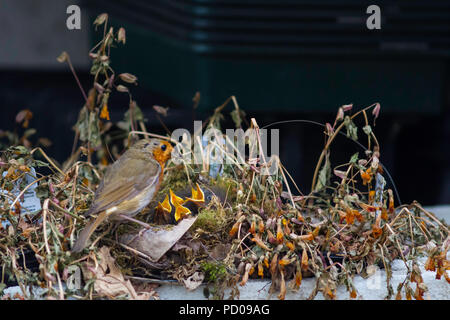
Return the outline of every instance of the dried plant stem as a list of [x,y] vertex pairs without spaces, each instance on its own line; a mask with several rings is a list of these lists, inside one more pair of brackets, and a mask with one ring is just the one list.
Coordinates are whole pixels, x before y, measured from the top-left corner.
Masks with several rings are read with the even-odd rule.
[[141,134],[141,135],[153,137],[169,141],[175,143],[175,144],[179,142],[169,137],[156,134],[143,131],[130,131],[128,135],[129,136],[133,134]]
[[[320,156],[315,169],[312,182],[311,191],[312,192],[314,191],[316,184],[318,173],[321,166],[324,158],[331,144],[334,140],[340,131],[345,125],[343,121],[334,132],[332,136],[328,138],[327,142]],[[350,117],[350,119],[353,119],[361,113],[364,112],[369,109],[374,107],[378,104],[376,103],[373,104],[359,111]]]
[[291,181],[294,185],[296,189],[299,193],[299,194],[303,196],[304,195],[301,191],[297,185],[295,181],[289,173],[287,169],[282,165],[281,160],[279,163],[281,169],[285,171],[286,175],[287,174]]
[[48,208],[50,199],[46,199],[44,202],[43,207],[43,232],[45,248],[47,252],[48,255],[52,255],[51,254],[50,248],[48,243],[47,228],[47,220]]
[[294,209],[296,208],[294,199],[290,189],[289,184],[283,171],[281,163],[279,158],[277,157],[276,156],[277,164],[281,172],[283,179],[288,191],[288,193],[290,197],[291,203]]
[[59,291],[59,298],[60,300],[64,300],[64,291],[62,285],[61,279],[59,273],[60,272],[56,272],[57,279],[58,283]]
[[255,172],[253,171],[251,182],[251,183],[248,194],[246,198],[245,204],[247,205],[249,199],[252,191],[253,189],[254,180],[255,176]]
[[67,53],[67,62],[72,73],[81,92],[87,104],[88,102],[88,98],[85,91],[84,90],[78,77],[74,69],[70,59],[70,57]]
[[54,164],[54,163],[40,147],[38,147],[34,149],[30,152],[31,156],[35,151],[40,151],[41,153],[48,162],[63,176],[65,176],[64,172]]
[[413,206],[414,206],[419,209],[435,222],[448,233],[449,231],[447,227],[432,214],[426,210],[420,205],[416,202],[413,202]]
[[58,209],[69,215],[77,220],[84,220],[84,216],[82,219],[82,217],[75,214],[63,208],[51,200],[50,199],[50,203]]

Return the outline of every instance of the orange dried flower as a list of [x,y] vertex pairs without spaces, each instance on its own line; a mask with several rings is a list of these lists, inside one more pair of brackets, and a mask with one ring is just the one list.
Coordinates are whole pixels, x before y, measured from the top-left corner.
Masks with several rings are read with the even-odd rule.
[[281,221],[278,221],[277,228],[277,234],[276,238],[278,243],[280,244],[283,243],[283,233],[281,225]]
[[320,228],[318,225],[313,231],[312,233],[313,237],[316,237],[318,234],[320,230]]
[[251,224],[251,226],[249,230],[250,233],[254,235],[256,231],[255,232],[256,226],[256,222],[253,220]]
[[239,221],[235,223],[232,227],[229,233],[230,237],[233,237],[236,233],[238,230],[241,223],[241,221],[240,223]]
[[264,262],[264,266],[267,268],[269,268],[268,258],[269,257],[265,256],[263,262]]
[[278,259],[278,253],[277,253],[273,256],[270,266],[270,271],[272,275],[274,275],[276,271]]
[[381,211],[381,219],[382,219],[386,221],[388,220],[388,213],[386,209],[384,208],[382,208]]
[[414,295],[414,298],[417,300],[424,300],[423,296],[424,292],[424,291],[420,289],[419,285],[417,285]]
[[436,269],[434,260],[430,255],[427,260],[424,266],[425,268],[425,270],[430,271],[435,271]]
[[365,171],[362,171],[361,169],[360,174],[363,181],[363,185],[366,185],[371,182],[372,179],[372,175],[371,168],[369,168]]
[[289,250],[293,251],[295,250],[295,246],[291,241],[288,241],[287,240],[286,245],[289,249]]
[[382,229],[378,227],[375,224],[372,229],[372,235],[375,239],[381,236],[382,232]]
[[353,213],[358,221],[358,222],[362,222],[364,221],[364,217],[358,210],[354,210]]
[[369,193],[369,202],[372,203],[375,199],[375,194],[376,194],[375,190],[371,190]]
[[326,288],[326,291],[325,292],[327,297],[330,299],[334,300],[335,298],[336,297],[334,292],[330,288]]
[[406,290],[406,299],[408,300],[412,300],[412,298],[411,294],[409,290]]
[[265,250],[269,251],[273,250],[267,246],[262,240],[259,236],[259,235],[254,236],[256,237],[251,238],[251,241],[255,242],[258,246]]
[[101,119],[105,119],[109,121],[110,119],[108,108],[107,104],[105,104],[107,103],[103,104],[103,106],[101,110],[100,117]]
[[262,279],[263,277],[263,272],[264,274],[263,270],[263,266],[261,262],[259,263],[258,264],[258,277],[259,275]]
[[301,264],[301,268],[306,271],[308,268],[308,256],[306,250],[304,249],[302,253]]
[[278,264],[283,267],[291,263],[291,261],[285,257],[283,257],[283,258],[279,260]]
[[302,282],[302,272],[299,270],[297,270],[295,276],[295,287],[298,289],[300,286]]
[[258,228],[260,233],[263,233],[265,228],[264,222],[261,220],[260,219]]
[[351,225],[352,224],[354,223],[354,218],[355,218],[352,210],[347,208],[346,213],[345,220],[346,218],[346,223]]
[[372,227],[372,235],[375,239],[381,236],[382,232],[382,228],[381,230],[380,225],[381,216],[379,215],[376,219],[375,223]]
[[351,289],[353,290],[350,292],[350,298],[355,299],[357,297],[357,293],[355,289]]

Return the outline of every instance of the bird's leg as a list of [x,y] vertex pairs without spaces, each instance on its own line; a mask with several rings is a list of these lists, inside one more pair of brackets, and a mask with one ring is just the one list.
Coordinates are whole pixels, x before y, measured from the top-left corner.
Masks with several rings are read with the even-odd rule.
[[127,220],[134,222],[146,228],[146,229],[150,229],[152,227],[148,224],[143,222],[136,219],[130,217],[123,214],[120,214],[119,217],[120,217]]

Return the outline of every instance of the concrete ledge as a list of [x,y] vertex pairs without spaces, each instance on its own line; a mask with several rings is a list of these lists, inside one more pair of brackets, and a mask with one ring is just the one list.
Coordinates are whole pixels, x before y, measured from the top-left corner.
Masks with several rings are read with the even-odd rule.
[[[383,300],[387,295],[386,278],[386,274],[384,270],[377,270],[370,278],[364,279],[360,276],[354,276],[353,281],[358,294],[356,299],[363,300]],[[450,286],[443,277],[439,280],[435,280],[435,272],[425,271],[423,266],[425,262],[426,258],[419,258],[418,263],[421,269],[424,282],[428,286],[428,291],[424,295],[424,299],[437,300],[450,300]],[[161,300],[183,300],[187,299],[196,300],[204,300],[203,290],[205,286],[201,286],[194,291],[188,291],[178,284],[172,284],[170,285],[163,285],[156,290],[159,295]],[[249,280],[245,286],[239,288],[240,292],[240,299],[247,300],[278,300],[277,294],[269,295],[270,281],[256,280]],[[312,291],[316,282],[315,278],[303,279],[300,289],[295,292],[287,292],[285,300],[303,300],[308,298]],[[395,299],[397,285],[405,279],[406,275],[406,267],[402,260],[395,260],[392,265],[392,269],[393,275],[391,283],[395,293],[392,299]],[[337,291],[336,296],[337,300],[349,300],[350,298],[345,286],[340,286]],[[322,293],[318,293],[315,300],[324,300]],[[413,284],[411,289],[415,289],[415,284]],[[401,299],[405,299],[404,293]]]
[[[360,276],[354,276],[353,281],[357,291],[357,300],[382,300],[387,296],[386,278],[386,274],[384,270],[377,270],[371,277],[364,279]],[[424,295],[424,299],[437,300],[450,300],[450,286],[443,277],[439,280],[435,279],[435,272],[425,271],[423,266],[427,258],[423,257],[416,260],[422,272],[423,281],[428,286],[428,291]],[[161,300],[206,300],[203,291],[205,284],[193,291],[188,291],[180,284],[175,283],[173,284],[165,284],[156,289]],[[269,296],[270,281],[258,280],[249,280],[244,287],[239,287],[240,293],[240,299],[245,300],[267,300],[265,299],[277,300],[277,293]],[[307,278],[302,281],[300,289],[295,292],[287,292],[286,296],[286,300],[298,300],[307,299],[311,293],[315,285],[315,278]],[[406,275],[406,266],[402,260],[395,260],[392,265],[392,271],[393,275],[391,283],[395,293],[392,299],[395,299],[396,290],[399,283],[405,279]],[[426,209],[434,213],[439,219],[444,219],[448,224],[450,221],[450,206],[426,207]],[[349,294],[344,286],[340,286],[337,290],[336,297],[339,300],[346,300],[350,299]],[[12,297],[16,292],[20,294],[21,289],[17,286],[4,289],[4,293],[8,294]],[[318,293],[315,298],[317,300],[324,300],[322,293]],[[36,288],[36,292],[41,292],[42,288]],[[415,290],[415,284],[412,284],[412,289]],[[402,293],[402,299],[406,298]],[[450,252],[447,257],[449,260]],[[225,293],[226,299],[228,292]]]
[[[358,294],[356,299],[373,300],[382,300],[387,296],[386,275],[385,270],[377,270],[370,278],[364,279],[360,276],[354,276],[353,281]],[[439,280],[435,280],[435,272],[425,271],[424,266],[426,258],[418,258],[418,264],[421,269],[424,282],[428,286],[428,291],[424,295],[424,299],[439,300],[450,300],[450,286],[443,277]],[[162,300],[181,300],[186,299],[199,300],[204,299],[203,290],[205,286],[200,286],[196,291],[188,291],[178,284],[163,285],[156,290]],[[270,281],[258,280],[249,280],[245,286],[239,288],[240,292],[240,299],[258,300],[271,299],[277,300],[277,294],[269,295]],[[311,293],[315,285],[315,278],[307,278],[302,281],[300,289],[296,292],[287,292],[285,300],[294,300],[307,299]],[[404,280],[407,274],[405,265],[402,260],[395,260],[392,265],[393,276],[391,281],[395,294],[398,284]],[[446,223],[450,223],[450,205],[440,206],[426,207],[425,209],[433,213],[440,219],[444,219]],[[338,288],[336,296],[338,300],[346,300],[350,299],[349,294],[344,285]],[[315,299],[320,300],[324,300],[322,293],[318,293]],[[411,286],[415,290],[415,283]],[[405,299],[404,293],[401,298]],[[395,299],[395,295],[391,298]]]

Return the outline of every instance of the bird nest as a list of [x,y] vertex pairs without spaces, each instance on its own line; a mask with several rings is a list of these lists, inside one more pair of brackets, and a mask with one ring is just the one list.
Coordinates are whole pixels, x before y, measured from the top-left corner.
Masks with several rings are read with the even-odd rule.
[[[324,124],[325,144],[314,171],[311,191],[307,193],[298,186],[278,157],[265,158],[261,145],[260,129],[255,118],[248,123],[235,98],[231,97],[215,110],[204,127],[216,129],[217,141],[228,139],[220,125],[226,107],[232,105],[231,117],[237,127],[255,132],[254,139],[247,139],[246,144],[260,156],[241,159],[233,152],[222,150],[230,161],[221,165],[213,164],[204,151],[197,165],[184,160],[167,162],[161,187],[153,202],[136,217],[153,227],[147,230],[133,223],[106,223],[96,230],[89,246],[79,254],[70,253],[74,241],[88,219],[83,215],[89,208],[98,185],[109,162],[108,155],[118,158],[117,140],[129,145],[141,135],[171,139],[148,131],[141,111],[126,85],[137,83],[137,77],[127,73],[115,75],[110,66],[109,54],[112,45],[125,44],[125,30],[108,28],[108,17],[105,13],[97,18],[95,24],[104,27],[104,38],[90,53],[93,63],[92,74],[95,80],[76,123],[73,153],[62,166],[49,157],[40,146],[33,148],[28,127],[32,120],[32,113],[23,109],[15,120],[24,129],[23,137],[9,132],[1,134],[7,145],[1,153],[0,234],[1,294],[7,285],[18,284],[22,293],[12,297],[3,294],[2,299],[45,297],[50,299],[81,298],[147,299],[158,297],[155,289],[160,283],[177,282],[192,290],[206,283],[205,295],[210,298],[239,297],[239,289],[250,279],[271,279],[270,291],[283,300],[288,290],[299,290],[304,277],[316,277],[316,286],[308,298],[313,299],[320,291],[326,299],[335,299],[338,285],[345,285],[351,298],[356,298],[358,294],[352,281],[355,275],[367,276],[375,265],[386,269],[388,298],[422,299],[427,289],[423,282],[417,263],[418,256],[427,256],[425,268],[436,273],[436,278],[450,282],[447,255],[450,245],[448,226],[416,202],[401,205],[390,177],[381,162],[381,151],[373,129],[380,110],[378,103],[357,111],[350,105],[341,106],[333,123]],[[198,188],[209,197],[202,207],[194,208],[178,219],[158,219],[154,208],[171,192],[182,198],[191,196],[191,188]],[[358,128],[354,121],[358,116],[364,121],[364,150],[349,157],[349,161],[332,168],[330,160],[331,146],[336,137],[343,134],[358,142]],[[119,134],[113,128],[109,119],[108,100],[113,91],[124,92],[130,96],[130,106],[122,121],[118,122]],[[391,284],[391,262],[396,259],[402,259],[408,269],[404,279],[395,289]],[[160,252],[155,253],[149,246],[158,234],[164,234],[164,239],[158,235]],[[161,120],[167,115],[167,109],[155,106],[155,117]],[[40,199],[33,209],[24,204],[29,197]],[[64,52],[58,59],[70,64],[70,56]],[[265,172],[270,166],[273,170],[270,175]],[[198,105],[198,94],[193,101]]]

